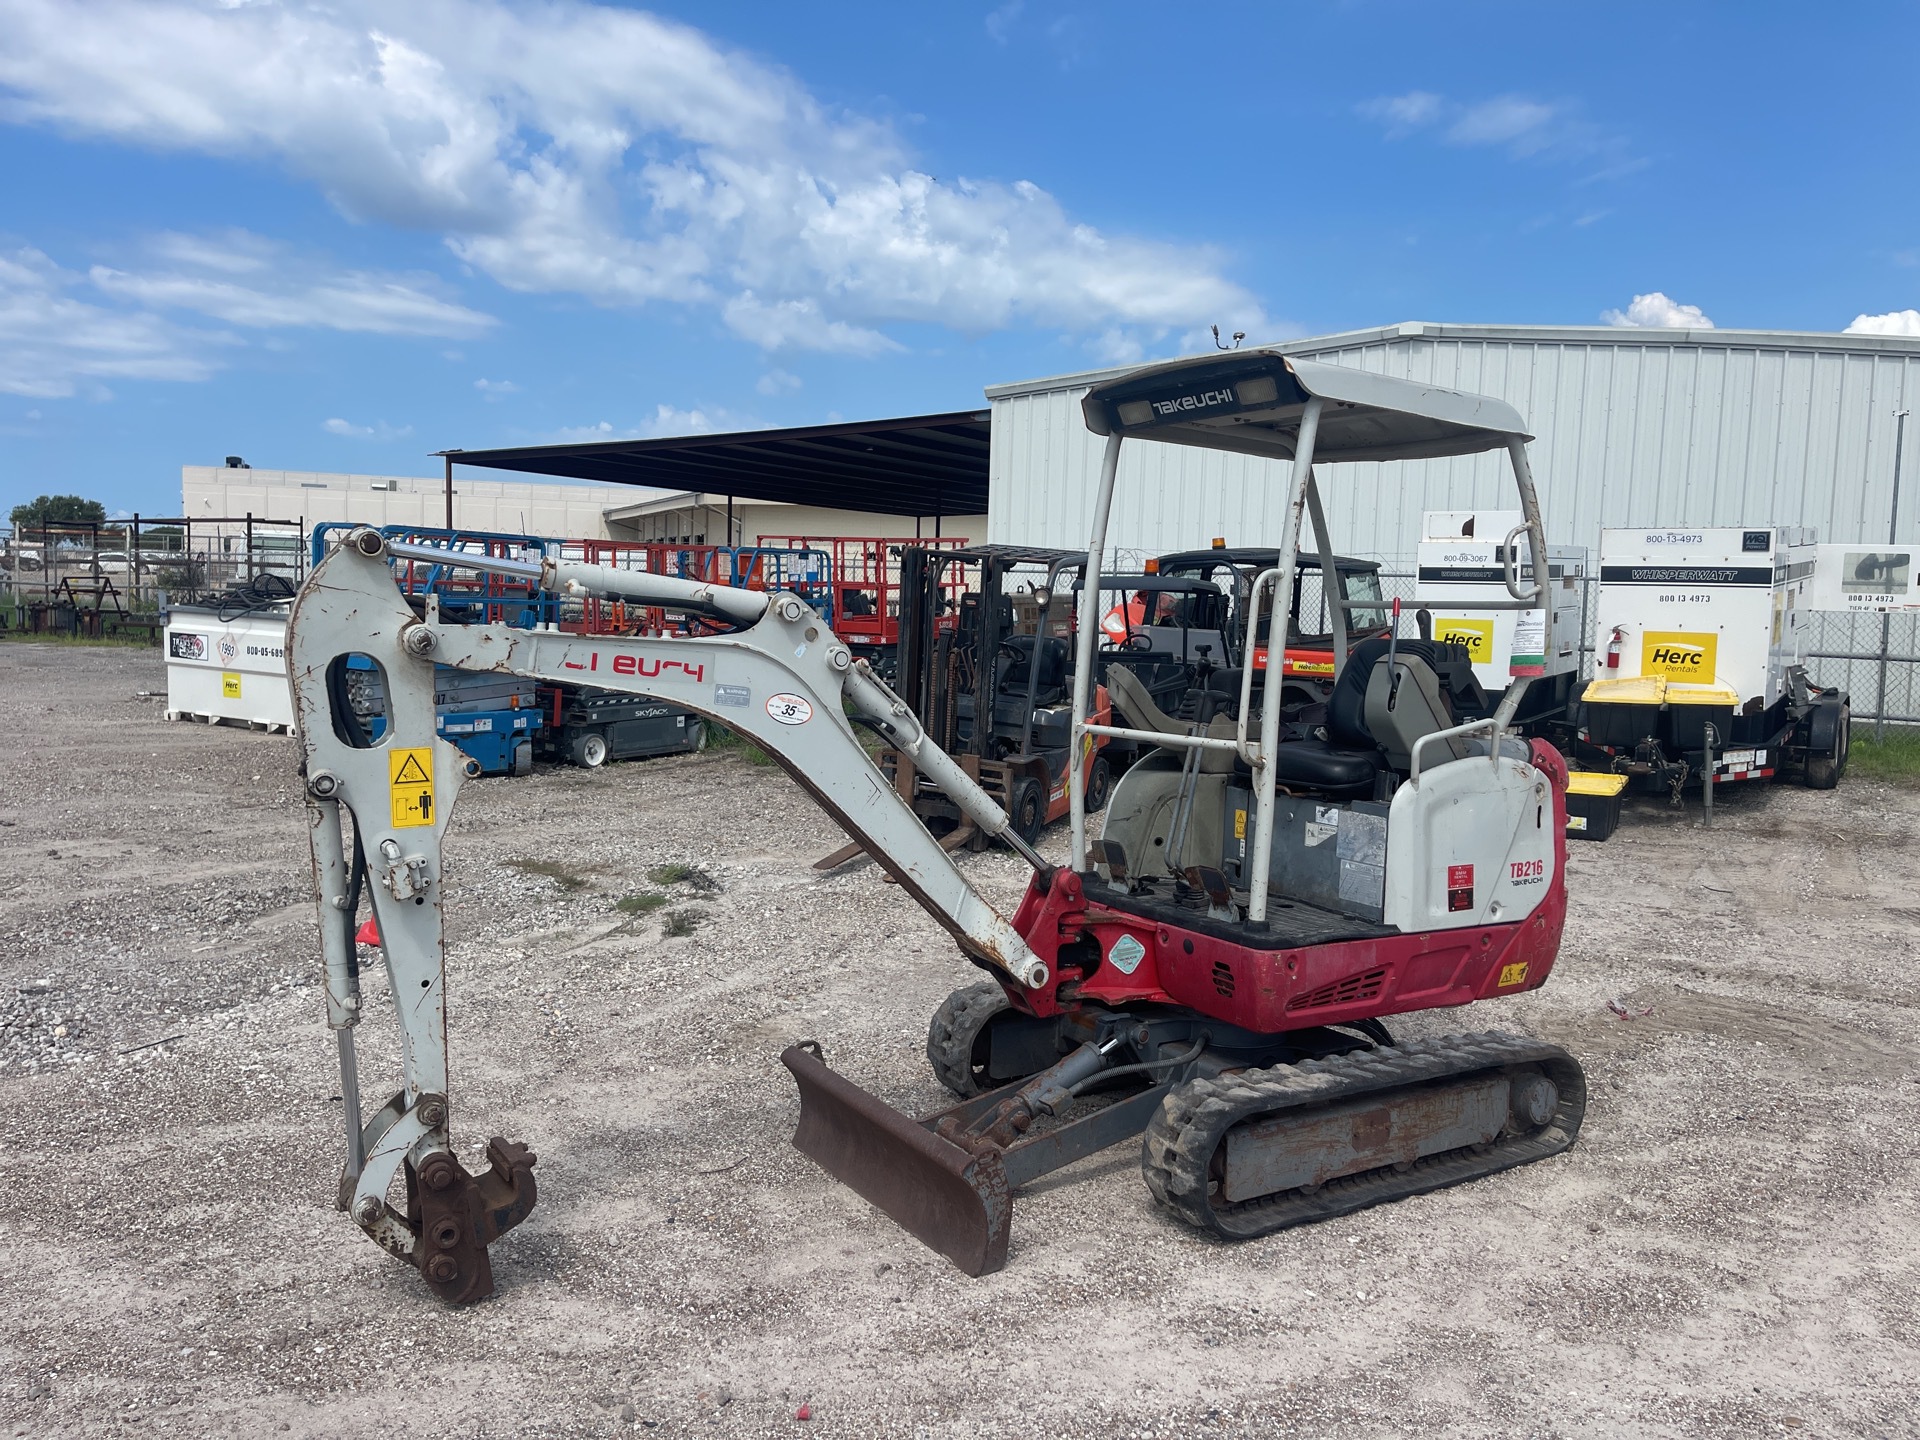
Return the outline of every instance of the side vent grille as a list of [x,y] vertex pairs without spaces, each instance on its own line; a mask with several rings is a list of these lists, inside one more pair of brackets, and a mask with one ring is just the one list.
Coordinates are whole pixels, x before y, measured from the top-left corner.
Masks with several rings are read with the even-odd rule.
[[1226,998],[1231,998],[1235,992],[1236,985],[1234,972],[1226,961],[1216,961],[1212,968],[1212,978],[1214,987],[1219,995]]
[[1301,1011],[1350,1004],[1375,998],[1381,993],[1388,970],[1383,967],[1341,979],[1294,998],[1288,1005],[1288,1011]]

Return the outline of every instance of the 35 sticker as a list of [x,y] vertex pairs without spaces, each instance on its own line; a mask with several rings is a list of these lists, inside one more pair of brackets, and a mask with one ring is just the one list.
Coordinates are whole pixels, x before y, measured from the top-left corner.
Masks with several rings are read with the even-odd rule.
[[778,693],[769,697],[765,705],[766,712],[773,720],[784,725],[797,726],[809,722],[813,716],[813,705],[805,698],[794,694]]

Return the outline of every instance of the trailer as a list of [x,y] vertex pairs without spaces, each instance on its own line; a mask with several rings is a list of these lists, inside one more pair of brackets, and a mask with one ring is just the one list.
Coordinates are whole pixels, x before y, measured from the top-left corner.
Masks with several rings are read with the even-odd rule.
[[1813,532],[1802,526],[1760,526],[1683,529],[1606,529],[1601,534],[1593,629],[1594,670],[1579,700],[1574,758],[1577,769],[1622,778],[1622,789],[1664,792],[1677,802],[1686,786],[1758,781],[1795,773],[1810,788],[1832,789],[1846,770],[1850,741],[1850,699],[1844,692],[1815,685],[1804,666],[1811,619],[1807,593],[1817,559]]
[[[1583,677],[1579,650],[1588,550],[1577,546],[1548,546],[1546,604],[1533,610],[1469,610],[1460,605],[1533,589],[1534,561],[1516,539],[1524,532],[1524,517],[1517,511],[1426,511],[1417,553],[1416,620],[1423,638],[1465,646],[1480,685],[1497,704],[1517,677],[1531,679],[1514,722],[1540,735],[1569,722]],[[1550,632],[1544,611],[1552,610]],[[1543,637],[1553,635],[1550,651]]]

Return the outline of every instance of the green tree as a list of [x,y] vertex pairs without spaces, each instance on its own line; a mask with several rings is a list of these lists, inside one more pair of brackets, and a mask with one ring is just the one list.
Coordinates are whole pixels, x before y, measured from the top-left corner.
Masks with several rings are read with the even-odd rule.
[[73,495],[41,495],[31,502],[13,507],[10,514],[11,524],[16,528],[63,524],[99,524],[107,520],[106,509],[101,502]]

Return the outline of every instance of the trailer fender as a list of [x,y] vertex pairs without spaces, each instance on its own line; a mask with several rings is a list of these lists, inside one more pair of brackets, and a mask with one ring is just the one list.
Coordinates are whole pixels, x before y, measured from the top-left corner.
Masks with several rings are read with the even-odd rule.
[[1807,719],[1805,747],[1810,755],[1831,757],[1836,754],[1841,739],[1840,730],[1849,717],[1849,697],[1837,693],[1822,698],[1814,704]]

